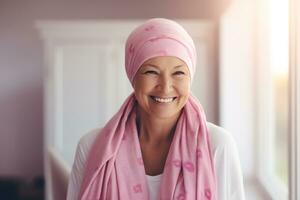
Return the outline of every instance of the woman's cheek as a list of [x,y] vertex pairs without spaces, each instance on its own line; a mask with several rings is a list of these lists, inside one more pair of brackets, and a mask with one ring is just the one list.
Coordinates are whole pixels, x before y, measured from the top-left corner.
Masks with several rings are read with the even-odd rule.
[[184,95],[185,94],[189,94],[190,90],[190,85],[189,80],[180,80],[182,81],[178,81],[177,84],[180,91],[180,93]]

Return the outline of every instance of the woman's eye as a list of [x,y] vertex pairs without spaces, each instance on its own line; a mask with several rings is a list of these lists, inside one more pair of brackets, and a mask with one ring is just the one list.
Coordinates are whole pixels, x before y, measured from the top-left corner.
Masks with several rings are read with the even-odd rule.
[[182,71],[177,71],[173,74],[176,75],[183,75],[186,74]]
[[151,70],[147,71],[146,70],[145,74],[159,74],[155,71]]

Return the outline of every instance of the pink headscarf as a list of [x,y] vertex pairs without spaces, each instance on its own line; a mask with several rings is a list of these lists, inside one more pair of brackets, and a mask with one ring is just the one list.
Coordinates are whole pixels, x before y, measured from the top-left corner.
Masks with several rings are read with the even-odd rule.
[[[86,164],[85,175],[81,187],[80,194],[78,199],[83,200],[116,200],[120,199],[125,200],[148,200],[149,196],[144,165],[138,137],[138,131],[136,125],[136,110],[137,102],[133,93],[126,100],[120,109],[104,127],[101,132],[97,137],[92,147]],[[210,145],[210,140],[206,125],[206,121],[204,112],[196,98],[190,94],[187,102],[183,109],[179,119],[177,123],[175,133],[169,151],[165,165],[158,196],[160,200],[186,199],[191,200],[205,200],[210,199],[217,200],[217,186],[214,165]],[[126,43],[126,70],[128,78],[132,82],[135,74],[143,62],[150,58],[157,56],[175,56],[183,60],[188,66],[192,77],[195,71],[196,55],[195,48],[192,39],[180,25],[173,21],[165,19],[157,18],[147,21],[132,32]]]
[[189,69],[192,80],[195,73],[196,63],[196,50],[192,39],[182,26],[175,22],[170,20],[159,18],[155,18],[149,20],[140,26],[137,27],[129,36],[126,43],[125,52],[125,64],[127,75],[131,83],[132,83],[134,76],[138,70],[141,65],[147,60],[154,57],[159,56],[174,56],[179,58],[184,61],[187,65]]

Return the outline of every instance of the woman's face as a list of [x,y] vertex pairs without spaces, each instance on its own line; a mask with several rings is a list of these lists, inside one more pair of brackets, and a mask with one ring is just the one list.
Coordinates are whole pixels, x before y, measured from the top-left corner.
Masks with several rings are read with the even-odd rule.
[[179,113],[186,103],[187,101],[190,90],[190,76],[189,71],[187,65],[183,61],[176,57],[168,56],[161,56],[152,58],[143,63],[136,74],[133,82],[134,88],[134,92],[140,108],[150,116],[154,116],[160,118],[166,118],[174,116]]

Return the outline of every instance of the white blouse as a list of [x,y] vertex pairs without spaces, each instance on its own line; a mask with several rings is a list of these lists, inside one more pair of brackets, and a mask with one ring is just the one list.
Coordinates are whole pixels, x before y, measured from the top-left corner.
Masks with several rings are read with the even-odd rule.
[[[218,200],[245,200],[244,187],[242,173],[237,149],[236,144],[232,136],[226,130],[211,123],[207,122],[207,126],[209,133],[211,137],[211,143],[217,179],[218,189]],[[74,161],[70,177],[68,188],[67,196],[67,200],[77,200],[80,189],[81,182],[83,178],[83,173],[88,155],[90,149],[96,137],[99,132],[99,129],[96,129],[84,135],[80,140],[78,144]],[[152,176],[146,175],[148,184],[148,188],[150,193],[150,200],[154,200],[157,199],[157,195],[162,174],[156,176]]]
[[162,174],[157,175],[154,176],[146,175],[146,177],[148,185],[148,190],[150,195],[149,200],[156,200],[157,198],[158,193],[160,185]]

